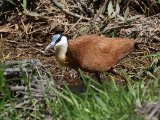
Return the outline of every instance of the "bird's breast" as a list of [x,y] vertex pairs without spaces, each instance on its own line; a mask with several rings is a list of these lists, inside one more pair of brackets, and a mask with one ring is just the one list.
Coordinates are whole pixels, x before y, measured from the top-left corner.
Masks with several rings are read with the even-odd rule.
[[66,57],[62,55],[56,55],[56,60],[62,65],[66,63]]
[[63,66],[67,66],[72,68],[76,68],[77,67],[75,61],[74,61],[72,57],[71,59],[71,56],[59,54],[56,54],[56,59],[59,63],[59,64]]

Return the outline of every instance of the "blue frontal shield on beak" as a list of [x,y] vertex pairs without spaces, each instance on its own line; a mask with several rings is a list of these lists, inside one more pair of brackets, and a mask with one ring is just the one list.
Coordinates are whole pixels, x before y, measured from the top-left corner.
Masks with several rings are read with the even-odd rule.
[[49,51],[48,50],[56,45],[56,43],[60,41],[62,35],[58,34],[54,35],[53,35],[51,39],[52,41],[45,49],[45,51]]

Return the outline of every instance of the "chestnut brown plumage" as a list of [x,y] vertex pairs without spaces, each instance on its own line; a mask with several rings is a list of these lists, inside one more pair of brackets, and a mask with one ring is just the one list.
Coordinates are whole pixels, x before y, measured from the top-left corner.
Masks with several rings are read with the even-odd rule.
[[67,39],[65,36],[61,35],[58,34],[57,37],[53,36],[52,41],[52,43],[46,47],[46,51],[53,46],[55,46],[56,53],[55,51],[57,61],[62,65],[71,67],[72,68],[76,69],[80,68],[85,71],[94,72],[103,71],[107,71],[112,67],[115,65],[124,57],[130,52],[133,50],[134,46],[134,41],[130,39],[126,38],[108,38],[95,35],[85,35],[75,38],[77,39],[67,41]]

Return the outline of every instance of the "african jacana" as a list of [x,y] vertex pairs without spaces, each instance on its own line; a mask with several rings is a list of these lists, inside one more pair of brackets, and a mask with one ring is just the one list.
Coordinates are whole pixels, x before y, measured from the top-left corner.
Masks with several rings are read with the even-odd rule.
[[59,33],[52,36],[52,41],[45,49],[45,51],[47,51],[54,46],[55,50],[55,55],[57,60],[61,65],[68,66],[72,68],[77,69],[79,68],[85,71],[94,72],[98,72],[107,71],[112,67],[115,65],[125,56],[133,49],[134,45],[134,41],[130,39],[126,38],[108,38],[95,35],[84,35],[76,38],[76,39],[67,41],[67,37],[62,34]]

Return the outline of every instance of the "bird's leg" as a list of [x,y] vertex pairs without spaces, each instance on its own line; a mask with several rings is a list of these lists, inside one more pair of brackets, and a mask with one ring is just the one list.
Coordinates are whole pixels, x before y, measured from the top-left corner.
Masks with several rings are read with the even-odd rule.
[[79,70],[78,72],[78,78],[80,81],[82,86],[86,86],[86,82],[83,74],[81,76],[81,72]]
[[80,90],[77,90],[83,92],[86,91],[86,87],[87,87],[84,81],[83,75],[82,77],[79,69],[77,72],[78,72],[78,80],[80,80],[80,85],[75,87],[78,87],[76,88]]
[[82,82],[83,81],[83,77],[81,75],[79,70],[78,72],[78,80],[79,78]]
[[100,84],[102,84],[102,81],[100,76],[100,72],[95,72],[95,76]]
[[[100,84],[102,84],[102,81],[100,76],[100,72],[94,72],[94,75]],[[80,71],[78,71],[78,77],[81,81],[82,80],[84,79],[82,75],[81,77]]]
[[114,68],[111,68],[108,72],[113,74],[115,77],[116,75],[119,80],[120,78],[120,81],[125,78],[121,75],[121,74],[114,70]]

